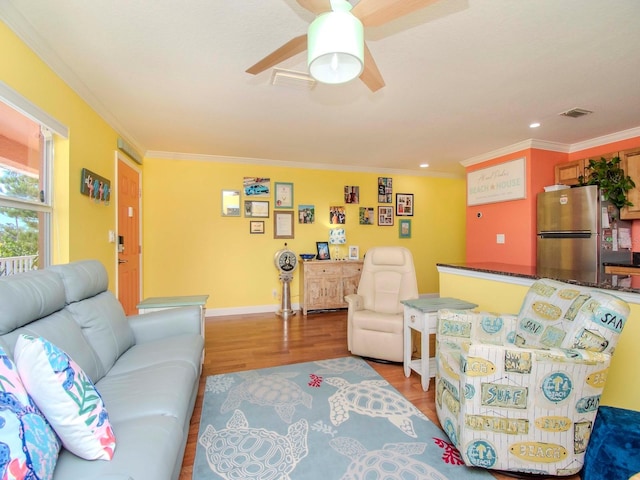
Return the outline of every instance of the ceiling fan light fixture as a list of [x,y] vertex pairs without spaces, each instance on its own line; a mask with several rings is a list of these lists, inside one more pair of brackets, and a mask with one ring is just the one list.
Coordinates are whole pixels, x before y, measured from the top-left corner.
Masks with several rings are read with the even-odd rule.
[[363,26],[360,20],[350,13],[338,10],[325,13],[318,16],[310,26],[308,32],[308,65],[311,76],[320,82],[330,84],[339,84],[348,82],[360,76],[364,66],[364,43]]

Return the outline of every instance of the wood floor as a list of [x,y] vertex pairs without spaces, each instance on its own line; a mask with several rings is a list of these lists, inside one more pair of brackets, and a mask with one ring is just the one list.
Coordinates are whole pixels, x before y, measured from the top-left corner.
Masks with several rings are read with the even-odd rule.
[[[346,311],[311,314],[305,317],[299,313],[286,322],[272,314],[261,314],[207,318],[205,325],[205,358],[196,405],[192,419],[181,473],[180,480],[191,480],[193,463],[195,455],[205,381],[207,376],[217,374],[340,357],[349,355],[346,339]],[[439,426],[435,411],[433,379],[429,390],[425,393],[421,388],[419,376],[412,372],[409,378],[404,377],[403,366],[368,362],[376,371]],[[493,473],[497,479],[511,479],[515,477]],[[579,476],[563,477],[569,480],[579,480]]]

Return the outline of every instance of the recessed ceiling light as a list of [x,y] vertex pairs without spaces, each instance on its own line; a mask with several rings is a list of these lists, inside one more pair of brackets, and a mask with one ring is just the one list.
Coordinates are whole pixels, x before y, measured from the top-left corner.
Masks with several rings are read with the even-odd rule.
[[418,166],[421,168],[425,168],[429,167],[429,164],[425,163],[421,164]]
[[538,122],[534,122],[529,125],[530,128],[536,128],[540,127],[541,124]]

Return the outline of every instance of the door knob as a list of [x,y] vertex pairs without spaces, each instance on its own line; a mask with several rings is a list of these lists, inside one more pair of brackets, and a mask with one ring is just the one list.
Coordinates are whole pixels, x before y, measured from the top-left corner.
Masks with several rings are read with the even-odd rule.
[[121,264],[127,263],[128,262],[127,260],[119,259],[118,258],[118,263]]

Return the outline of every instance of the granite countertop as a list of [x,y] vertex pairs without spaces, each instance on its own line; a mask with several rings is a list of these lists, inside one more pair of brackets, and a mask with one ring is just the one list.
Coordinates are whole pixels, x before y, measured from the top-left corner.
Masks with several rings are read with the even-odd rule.
[[[631,286],[630,277],[618,275],[605,274],[601,280],[596,283],[589,279],[585,278],[584,274],[578,271],[558,269],[549,269],[541,272],[534,266],[513,265],[496,262],[475,262],[471,263],[436,263],[437,266],[501,275],[533,279],[548,278],[589,287],[640,294],[640,288],[635,288]],[[623,266],[632,267],[635,265],[625,264],[617,264],[609,263],[610,266]]]

